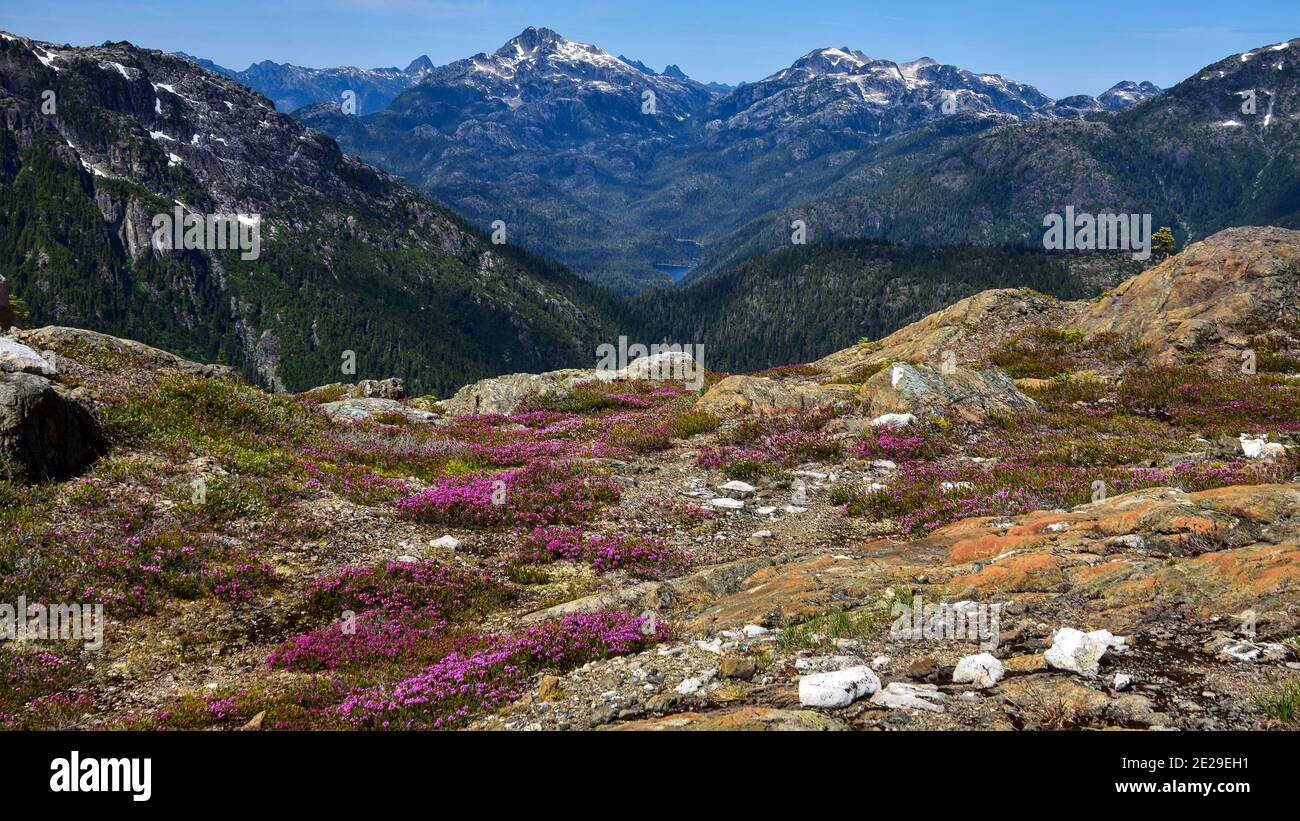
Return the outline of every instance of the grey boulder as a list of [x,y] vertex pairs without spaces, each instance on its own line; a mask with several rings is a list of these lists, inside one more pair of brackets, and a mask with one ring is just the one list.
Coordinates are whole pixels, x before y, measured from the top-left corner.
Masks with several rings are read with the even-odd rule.
[[0,461],[6,474],[17,474],[29,481],[66,478],[78,474],[107,449],[107,443],[91,412],[79,402],[56,391],[51,381],[37,374],[0,372]]

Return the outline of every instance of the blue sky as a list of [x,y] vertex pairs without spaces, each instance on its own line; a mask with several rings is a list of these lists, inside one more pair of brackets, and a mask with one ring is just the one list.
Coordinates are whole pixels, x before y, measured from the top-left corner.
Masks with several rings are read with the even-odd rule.
[[769,0],[373,0],[228,0],[222,2],[107,0],[0,0],[0,28],[44,40],[84,44],[126,39],[138,45],[195,54],[239,70],[263,58],[309,66],[401,66],[423,53],[439,64],[496,48],[528,25],[547,26],[568,37],[642,60],[658,70],[673,61],[697,79],[733,82],[762,78],[818,46],[848,46],[878,57],[902,61],[924,56],[1033,84],[1052,97],[1099,92],[1120,79],[1149,80],[1166,87],[1229,54],[1300,35],[1300,4],[1293,0],[1185,0],[1164,11],[1126,0],[999,2],[800,0],[773,3]]

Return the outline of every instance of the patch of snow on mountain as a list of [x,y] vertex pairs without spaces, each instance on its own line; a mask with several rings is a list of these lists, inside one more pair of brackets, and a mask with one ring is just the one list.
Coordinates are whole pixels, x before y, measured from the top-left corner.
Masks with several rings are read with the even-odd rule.
[[132,75],[127,67],[117,62],[110,61],[107,63],[100,63],[100,67],[103,68],[111,67],[117,70],[125,79],[129,80],[133,79]]
[[38,47],[31,49],[33,53],[42,64],[56,72],[61,72],[60,68],[53,64],[58,55]]

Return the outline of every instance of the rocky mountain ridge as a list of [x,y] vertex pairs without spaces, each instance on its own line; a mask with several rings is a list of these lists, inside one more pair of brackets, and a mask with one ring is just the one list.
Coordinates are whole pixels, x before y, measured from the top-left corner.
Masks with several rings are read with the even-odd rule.
[[396,67],[365,69],[349,66],[333,68],[309,68],[266,60],[254,63],[242,71],[230,69],[205,59],[182,53],[177,54],[206,69],[231,78],[271,99],[278,111],[289,113],[321,101],[343,102],[345,93],[351,92],[357,114],[367,114],[384,108],[403,90],[418,82],[435,68],[430,59],[423,55],[413,60],[403,70]]

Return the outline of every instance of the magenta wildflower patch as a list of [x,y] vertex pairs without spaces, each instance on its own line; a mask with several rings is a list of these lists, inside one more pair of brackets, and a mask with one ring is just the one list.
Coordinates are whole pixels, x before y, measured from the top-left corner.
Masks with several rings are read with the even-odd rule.
[[482,612],[505,601],[509,594],[504,587],[476,572],[431,561],[391,562],[378,567],[349,567],[315,580],[307,591],[309,609],[320,616],[335,617],[343,610],[363,611],[382,610],[389,612],[434,609],[439,615],[472,610]]
[[517,554],[517,558],[533,562],[548,562],[557,560],[590,562],[594,571],[599,575],[619,568],[643,578],[666,578],[680,573],[690,567],[690,558],[661,540],[620,534],[601,534],[587,533],[577,528],[536,528],[526,537]]
[[616,485],[606,477],[587,473],[577,464],[542,460],[520,469],[487,475],[447,477],[437,487],[397,500],[398,509],[416,521],[478,527],[522,526],[527,527],[560,523],[573,523],[589,519],[604,506],[619,501],[619,492]]
[[883,459],[898,462],[933,459],[937,458],[948,452],[950,448],[946,440],[932,429],[912,426],[899,429],[868,427],[854,446],[853,451],[858,458],[874,460]]
[[91,704],[91,697],[74,689],[75,684],[85,675],[85,669],[75,657],[44,651],[21,651],[6,643],[0,646],[0,730],[40,728],[83,712]]
[[432,562],[393,562],[381,567],[350,567],[318,579],[307,589],[308,611],[318,618],[332,622],[286,641],[267,658],[268,666],[310,672],[384,661],[420,660],[445,653],[455,625],[493,611],[509,600],[510,590],[479,573]]
[[451,728],[478,714],[516,701],[528,689],[532,676],[541,670],[570,668],[594,660],[638,651],[672,635],[668,625],[624,611],[575,613],[562,619],[506,633],[471,635],[460,639],[460,647],[417,674],[389,687],[382,685],[355,690],[337,708],[338,715],[351,725],[373,728]]

